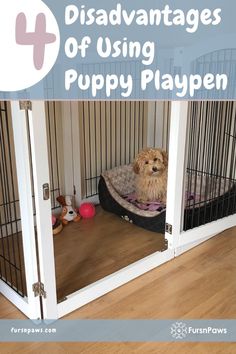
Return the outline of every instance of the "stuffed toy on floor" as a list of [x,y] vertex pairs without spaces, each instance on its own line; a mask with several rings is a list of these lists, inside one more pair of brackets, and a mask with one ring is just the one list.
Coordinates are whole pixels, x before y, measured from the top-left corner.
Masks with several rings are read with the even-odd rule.
[[72,196],[59,196],[57,199],[57,200],[60,204],[62,206],[62,210],[61,214],[60,219],[61,220],[63,225],[67,225],[70,221],[78,222],[81,218],[80,216],[73,207],[72,204]]

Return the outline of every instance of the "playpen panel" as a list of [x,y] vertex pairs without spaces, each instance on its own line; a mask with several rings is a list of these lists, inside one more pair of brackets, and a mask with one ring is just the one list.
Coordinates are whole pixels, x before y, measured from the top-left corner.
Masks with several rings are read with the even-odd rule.
[[[36,219],[35,196],[34,189],[35,177],[33,171],[32,159],[34,152],[31,145],[30,122],[31,113],[27,103],[22,103],[22,109],[18,101],[11,104],[0,102],[0,225],[0,291],[25,313],[32,318],[41,318],[39,298],[34,298],[33,284],[39,282],[36,256]],[[43,162],[45,167],[47,159],[51,170],[51,197],[53,210],[57,207],[56,198],[63,186],[63,178],[62,137],[62,121],[59,103],[49,102],[45,104],[45,111],[39,112],[41,123],[34,129],[35,124],[31,124],[33,127],[31,131],[37,130],[37,135],[42,137],[41,130],[43,129],[42,118],[44,114],[47,125],[47,135],[48,155],[45,159],[42,155],[42,148],[43,140],[37,140],[39,155],[37,160]],[[49,233],[51,233],[51,220]],[[38,228],[37,232],[38,236],[40,232]],[[48,270],[46,273],[51,274]]]
[[[79,133],[79,144],[73,152],[72,170],[74,175],[74,180],[79,179],[80,186],[76,186],[75,191],[81,190],[79,200],[96,197],[98,192],[97,187],[101,173],[114,167],[131,163],[139,151],[148,146],[162,147],[168,151],[170,124],[170,102],[162,102],[161,104],[157,102],[127,101],[123,102],[117,101],[93,101],[76,102],[77,108],[71,113],[72,123],[72,138],[74,142],[78,140],[78,136],[74,133],[77,121]],[[81,177],[78,179],[78,169],[74,167],[78,164],[78,159],[80,163],[80,169]]]
[[[13,134],[9,103],[4,102],[0,102],[1,126],[1,141],[0,139],[1,146],[0,155],[1,153],[0,166],[0,176],[1,180],[0,197],[0,209],[1,225],[4,226],[9,225],[8,221],[15,221],[19,224],[20,219],[19,202],[18,189],[14,187],[17,185],[17,181],[15,159],[13,139]],[[11,224],[10,228],[16,229],[16,227]],[[5,234],[4,230],[2,234]]]
[[21,296],[26,296],[27,294],[25,276],[23,252],[21,228],[20,225],[20,218],[19,195],[17,185],[16,165],[14,149],[13,132],[11,116],[9,104],[5,102],[0,102],[0,279],[3,281]]
[[80,150],[81,176],[82,192],[81,199],[92,197],[97,195],[97,189],[98,181],[102,172],[117,166],[127,164],[132,162],[137,152],[147,145],[147,103],[142,101],[132,102],[127,101],[125,102],[114,101],[108,102],[103,101],[99,102],[78,102],[78,120],[80,131]]
[[189,122],[188,135],[188,142],[187,154],[185,200],[184,204],[185,210],[183,229],[185,231],[195,228],[231,215],[236,213],[236,123],[236,107],[234,102],[191,102],[188,117]]
[[[3,196],[5,200],[5,214],[8,219],[8,230],[5,226],[5,236],[1,231],[1,272],[0,291],[22,311],[30,318],[40,318],[41,316],[39,297],[36,297],[33,288],[38,281],[37,253],[36,252],[36,234],[34,224],[34,190],[32,182],[31,150],[30,145],[28,113],[28,103],[11,102],[11,105],[3,102],[0,106],[5,108],[5,116],[1,114],[1,140],[1,151],[5,153],[1,157],[2,168],[0,174],[5,177],[1,179],[0,186],[4,191]],[[5,119],[5,125],[6,129],[3,129],[2,119]],[[4,231],[4,226],[1,222],[0,229]],[[19,219],[16,220],[17,210]],[[11,207],[9,207],[9,201],[11,201]],[[8,187],[11,183],[11,189]],[[11,196],[10,189],[12,192],[12,199]],[[7,271],[7,262],[9,265]]]
[[52,209],[58,208],[56,197],[60,194],[74,194],[77,202],[90,198],[97,197],[97,185],[102,172],[113,167],[131,163],[138,152],[147,146],[162,147],[168,151],[170,124],[170,102],[116,101],[82,101],[78,102],[45,102],[50,180],[52,204]]
[[[56,198],[64,191],[65,185],[64,158],[64,149],[63,124],[61,108],[61,102],[45,102],[46,124],[47,130],[48,160],[49,164],[52,207],[53,210],[59,207]],[[15,162],[14,146],[10,104],[6,102],[0,102],[2,140],[1,141],[2,145],[1,154],[5,157],[0,160],[1,171],[6,172],[2,177],[5,181],[9,180],[8,191],[9,207],[12,215],[16,214],[16,218],[18,225],[18,229],[21,230],[19,206],[18,189],[13,187],[17,186],[17,176]],[[5,214],[4,207],[4,196],[7,196],[2,187],[0,193],[0,207],[1,225],[4,225]],[[33,184],[32,165],[30,160],[31,176],[31,181]],[[34,205],[34,195],[32,195],[32,196]],[[5,116],[10,117],[6,120]],[[16,229],[13,224],[13,229]],[[35,213],[35,206],[34,208],[34,215]]]
[[37,232],[37,247],[39,274],[39,280],[44,289],[41,295],[41,301],[43,314],[43,318],[48,319],[57,318],[56,297],[55,267],[54,264],[54,252],[52,228],[51,213],[51,202],[49,192],[49,181],[50,181],[48,161],[48,155],[46,119],[45,106],[44,102],[40,101],[32,101],[32,111],[28,111],[31,148],[32,163],[35,197],[36,218]]
[[187,136],[188,108],[188,103],[175,101],[171,106],[171,120],[169,140],[169,155],[168,172],[167,195],[166,222],[166,231],[165,236],[168,241],[168,247],[175,250],[179,243],[180,234],[182,226],[183,214],[183,198],[185,170],[185,156],[187,140]]

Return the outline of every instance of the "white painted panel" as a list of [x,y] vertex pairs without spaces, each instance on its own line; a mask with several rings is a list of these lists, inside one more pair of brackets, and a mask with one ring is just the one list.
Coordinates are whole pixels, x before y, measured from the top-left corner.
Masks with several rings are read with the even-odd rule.
[[[14,292],[9,290],[1,283],[0,291],[6,295],[10,301],[12,301],[24,313],[28,312],[31,318],[40,318],[40,313],[39,298],[35,298],[32,289],[32,284],[38,281],[38,276],[36,252],[35,236],[32,197],[33,193],[31,183],[30,153],[29,151],[28,140],[27,119],[25,111],[20,109],[18,101],[12,101],[11,104],[14,139],[15,153],[16,159],[17,177],[20,205],[22,232],[23,247],[25,270],[27,294],[28,298],[28,309],[26,310],[25,305],[26,304],[15,300],[19,296],[14,294]],[[24,305],[24,308],[20,306]]]
[[182,223],[182,212],[184,183],[185,169],[185,155],[187,124],[187,118],[188,102],[181,102],[178,101],[172,102],[171,115],[170,141],[169,148],[168,182],[167,191],[167,199],[166,222],[172,226],[172,235],[166,233],[166,237],[169,242],[169,247],[174,248],[178,247]]
[[43,186],[45,183],[49,183],[49,176],[48,157],[45,112],[44,102],[40,101],[34,101],[32,104],[32,112],[29,112],[29,120],[31,143],[32,159],[34,182],[35,201],[36,211],[37,235],[40,273],[41,281],[44,285],[47,297],[42,299],[44,318],[47,319],[57,319],[57,307],[55,275],[54,254],[53,240],[51,220],[51,203],[50,199],[44,201]]

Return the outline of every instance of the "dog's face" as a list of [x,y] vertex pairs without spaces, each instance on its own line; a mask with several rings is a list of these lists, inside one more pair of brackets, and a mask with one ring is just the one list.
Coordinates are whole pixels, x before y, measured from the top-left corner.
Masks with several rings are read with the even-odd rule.
[[145,176],[151,176],[155,177],[160,176],[163,172],[163,171],[167,169],[168,163],[168,157],[167,153],[163,150],[159,149],[145,149],[138,154],[134,162],[134,164],[133,169],[136,174],[139,174]]

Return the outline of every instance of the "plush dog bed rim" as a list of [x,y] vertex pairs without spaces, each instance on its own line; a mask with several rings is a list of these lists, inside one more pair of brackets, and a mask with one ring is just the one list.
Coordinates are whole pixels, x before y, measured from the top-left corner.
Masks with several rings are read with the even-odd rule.
[[153,217],[157,216],[166,211],[166,209],[164,209],[160,212],[161,211],[152,211],[142,210],[137,207],[124,199],[124,198],[121,197],[115,189],[109,179],[106,175],[106,173],[103,173],[102,176],[104,179],[108,190],[111,195],[117,202],[119,204],[124,208],[137,215],[145,217]]

